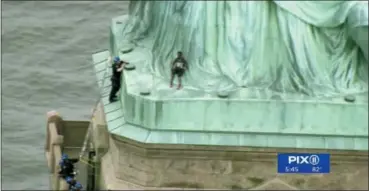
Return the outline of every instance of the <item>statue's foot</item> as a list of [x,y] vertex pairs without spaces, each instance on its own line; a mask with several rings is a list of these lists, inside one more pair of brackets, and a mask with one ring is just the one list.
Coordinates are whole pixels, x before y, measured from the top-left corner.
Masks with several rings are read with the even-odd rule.
[[182,87],[182,85],[178,85],[177,90],[181,89]]
[[173,86],[173,84],[170,84],[170,88],[174,87]]

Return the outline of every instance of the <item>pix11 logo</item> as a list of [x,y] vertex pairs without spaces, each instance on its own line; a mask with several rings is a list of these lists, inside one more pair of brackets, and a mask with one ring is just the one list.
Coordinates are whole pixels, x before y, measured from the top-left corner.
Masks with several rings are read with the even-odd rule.
[[329,173],[330,171],[330,154],[326,153],[314,153],[316,154],[308,153],[279,153],[277,158],[278,162],[278,173]]
[[299,155],[295,156],[288,156],[288,164],[294,164],[292,163],[299,164],[305,164],[318,165],[320,160],[319,158],[320,157],[316,155],[306,156],[302,156]]

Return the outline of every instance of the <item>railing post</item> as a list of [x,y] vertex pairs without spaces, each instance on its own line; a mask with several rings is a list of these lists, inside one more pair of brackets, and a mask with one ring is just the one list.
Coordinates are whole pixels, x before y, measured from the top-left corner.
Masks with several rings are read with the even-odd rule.
[[95,190],[95,160],[96,152],[94,151],[90,151],[88,154],[88,174],[87,187],[87,191],[91,191]]

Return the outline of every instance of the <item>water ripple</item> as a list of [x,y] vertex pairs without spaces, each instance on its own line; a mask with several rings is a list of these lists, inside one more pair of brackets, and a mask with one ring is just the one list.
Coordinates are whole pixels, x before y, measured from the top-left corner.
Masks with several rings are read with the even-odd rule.
[[43,148],[45,137],[45,114],[48,110],[57,109],[65,118],[76,119],[85,119],[90,115],[91,109],[97,98],[98,94],[96,82],[90,62],[92,52],[108,47],[108,29],[111,18],[123,14],[127,9],[127,2],[109,1],[91,2],[83,1],[5,1],[2,4],[2,70],[2,89],[3,95],[2,127],[3,157],[2,176],[3,190],[49,190],[49,176],[46,165]]

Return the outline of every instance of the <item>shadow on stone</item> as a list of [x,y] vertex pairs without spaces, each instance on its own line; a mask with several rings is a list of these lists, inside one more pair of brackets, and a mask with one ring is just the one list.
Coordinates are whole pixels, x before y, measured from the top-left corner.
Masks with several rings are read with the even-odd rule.
[[272,95],[270,99],[275,100],[282,100],[281,96],[279,95]]
[[119,49],[122,54],[126,54],[132,52],[134,50],[135,46],[132,42],[128,41],[124,41],[120,43]]
[[257,186],[263,183],[265,180],[261,178],[253,177],[248,177],[247,179],[254,185],[252,186]]
[[228,98],[229,96],[229,92],[218,92],[217,95],[219,98]]
[[233,186],[232,184],[230,188],[233,190],[243,190],[244,188],[242,186],[234,184]]
[[122,54],[126,54],[131,52],[135,49],[133,48],[130,48],[126,49],[122,49],[121,52]]
[[174,183],[170,183],[162,184],[161,187],[166,187],[181,188],[204,188],[204,186],[198,183],[186,182],[172,182]]
[[350,95],[348,95],[344,97],[344,100],[347,102],[352,102],[350,103],[355,102],[355,100],[356,100],[354,96]]
[[140,91],[140,95],[145,96],[147,96],[151,94],[151,92],[149,88],[145,87],[141,87]]

